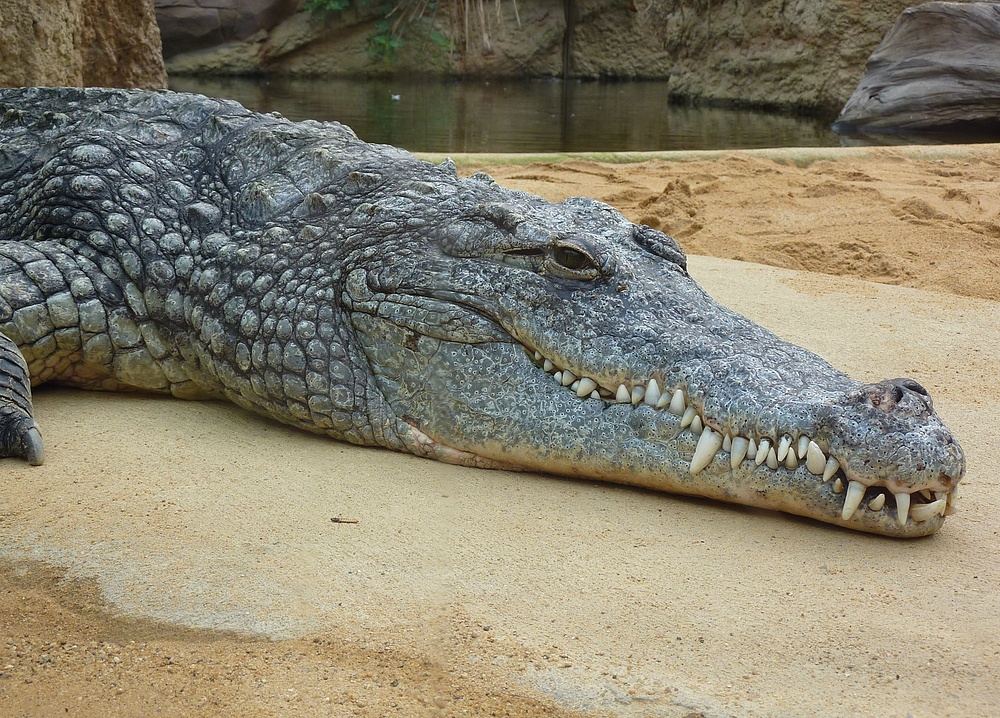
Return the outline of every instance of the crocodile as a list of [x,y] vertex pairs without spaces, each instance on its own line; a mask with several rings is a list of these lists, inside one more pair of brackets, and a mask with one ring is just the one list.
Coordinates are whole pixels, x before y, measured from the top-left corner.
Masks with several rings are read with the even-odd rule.
[[688,273],[686,256],[674,238],[627,220],[611,206],[583,197],[556,203],[500,186],[485,173],[460,178],[452,161],[432,164],[395,147],[364,143],[346,126],[250,112],[236,102],[188,94],[101,89],[0,89],[0,454],[38,464],[45,458],[41,430],[31,414],[31,385],[53,383],[95,390],[160,392],[187,399],[224,399],[281,422],[356,444],[379,446],[467,466],[535,471],[619,483],[773,509],[867,532],[900,537],[931,535],[956,508],[957,485],[965,471],[965,455],[919,383],[903,378],[864,384],[711,299]]

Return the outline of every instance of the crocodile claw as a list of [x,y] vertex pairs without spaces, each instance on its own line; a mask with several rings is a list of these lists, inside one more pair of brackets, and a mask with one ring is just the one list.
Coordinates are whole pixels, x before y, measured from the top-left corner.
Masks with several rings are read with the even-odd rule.
[[22,458],[32,465],[36,466],[42,464],[44,460],[44,447],[39,427],[32,417],[13,407],[0,408],[0,457],[13,457]]
[[44,450],[40,430],[32,415],[31,389],[27,364],[14,342],[0,332],[0,457],[16,457],[25,459],[30,465],[41,465],[44,460]]

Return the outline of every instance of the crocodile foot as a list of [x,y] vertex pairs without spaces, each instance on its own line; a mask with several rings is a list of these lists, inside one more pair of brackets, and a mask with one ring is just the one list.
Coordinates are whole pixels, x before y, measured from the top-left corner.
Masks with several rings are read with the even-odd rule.
[[33,417],[14,406],[0,406],[0,457],[16,457],[25,459],[31,465],[41,465],[44,460],[44,449],[41,434],[38,426]]
[[31,390],[28,368],[24,359],[14,342],[4,335],[0,333],[0,457],[15,457],[22,458],[32,465],[41,465],[44,460],[44,451],[41,434],[32,414]]

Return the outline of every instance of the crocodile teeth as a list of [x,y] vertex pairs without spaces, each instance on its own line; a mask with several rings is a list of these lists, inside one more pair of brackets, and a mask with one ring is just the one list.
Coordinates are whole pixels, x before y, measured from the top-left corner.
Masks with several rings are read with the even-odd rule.
[[676,416],[683,416],[686,408],[686,400],[682,389],[677,389],[672,395],[668,409],[668,411]]
[[770,447],[770,441],[767,439],[762,439],[755,455],[755,462],[759,467],[766,460]]
[[839,478],[837,478],[832,485],[832,488],[835,493],[841,493],[844,489],[842,480]]
[[648,405],[655,407],[660,399],[660,391],[657,383],[655,379],[650,379],[645,389],[643,397],[643,401]]
[[826,457],[818,445],[813,441],[809,441],[806,454],[806,467],[813,475],[823,475],[826,462]]
[[958,488],[956,485],[947,495],[947,506],[945,512],[946,516],[953,514],[958,508]]
[[932,502],[925,504],[916,505],[911,508],[909,512],[914,521],[926,521],[939,513],[945,511],[947,501],[943,499],[939,499]]
[[706,467],[714,458],[716,454],[722,446],[723,440],[722,435],[714,431],[711,428],[705,427],[701,434],[690,465],[690,474],[696,474]]
[[778,445],[776,454],[778,461],[784,461],[791,447],[792,439],[788,434],[782,436]]
[[[670,389],[659,385],[659,380],[650,377],[644,384],[619,384],[616,391],[600,385],[597,379],[577,375],[571,370],[561,368],[537,350],[526,350],[558,384],[567,387],[581,399],[591,398],[602,401],[636,405],[643,404],[679,417],[681,430],[688,429],[699,438],[699,446],[719,444],[715,451],[722,450],[730,454],[730,465],[734,470],[749,458],[758,466],[765,464],[773,471],[782,467],[795,472],[803,463],[809,472],[822,478],[824,483],[833,478],[841,468],[838,460],[827,455],[820,444],[805,434],[793,439],[792,434],[782,434],[779,439],[767,438],[755,439],[708,428],[695,405],[688,405],[689,398],[683,388]],[[920,490],[927,503],[920,506],[940,505],[936,501],[945,502],[938,511],[948,514],[954,511],[955,492],[933,492],[934,502],[931,490]],[[855,500],[850,491],[844,510],[846,511]],[[844,491],[844,482],[837,480],[834,491]],[[710,444],[701,444],[705,432],[709,432]],[[697,463],[692,461],[692,474],[700,471]],[[882,507],[876,496],[869,504]],[[902,500],[908,510],[908,493]],[[921,509],[921,515],[928,513],[932,509]],[[850,514],[856,511],[856,504]],[[907,514],[904,510],[904,523]]]
[[909,493],[903,492],[898,493],[894,493],[897,507],[897,520],[900,526],[905,526],[906,523],[910,505],[910,497]]
[[851,480],[849,483],[842,512],[842,519],[847,520],[851,518],[859,506],[863,498],[866,489],[865,485],[860,482]]
[[880,493],[868,503],[868,508],[873,511],[878,512],[884,507],[886,499],[886,493]]
[[735,469],[741,464],[746,457],[749,449],[750,441],[742,436],[738,436],[732,439],[731,446],[731,468]]
[[582,398],[588,396],[597,389],[597,383],[592,379],[588,377],[584,377],[579,380],[579,384],[576,391],[578,397]]

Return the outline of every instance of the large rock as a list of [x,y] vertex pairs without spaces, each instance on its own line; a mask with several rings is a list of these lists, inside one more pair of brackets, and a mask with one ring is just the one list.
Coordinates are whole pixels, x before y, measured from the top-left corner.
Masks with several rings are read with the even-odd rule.
[[155,0],[156,16],[162,40],[164,57],[169,57],[182,53],[236,41],[244,41],[262,31],[269,31],[298,8],[300,0]]
[[52,85],[71,86],[110,86],[154,89],[165,87],[167,81],[152,0],[62,0],[58,2],[33,0],[0,0],[0,86]]
[[836,131],[845,133],[889,130],[905,132],[964,128],[1000,132],[1000,5],[993,3],[932,2],[906,9],[870,57],[865,73],[834,125]]

